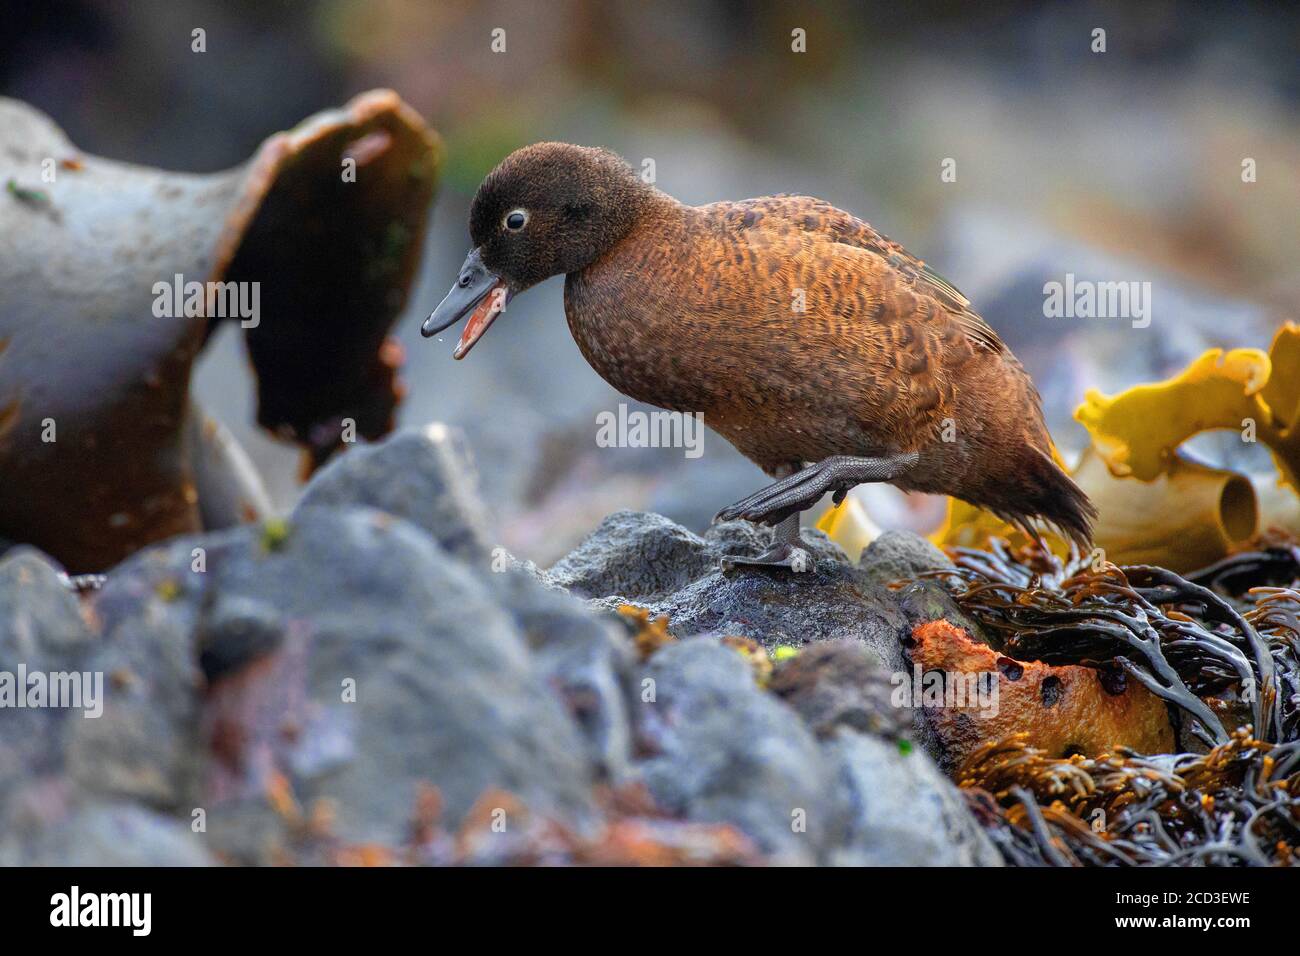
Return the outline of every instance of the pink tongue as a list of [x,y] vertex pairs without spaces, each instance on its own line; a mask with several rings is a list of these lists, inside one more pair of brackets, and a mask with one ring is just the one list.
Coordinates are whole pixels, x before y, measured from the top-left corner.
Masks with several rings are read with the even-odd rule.
[[504,308],[504,282],[497,282],[474,310],[464,327],[453,357],[457,359],[463,358]]

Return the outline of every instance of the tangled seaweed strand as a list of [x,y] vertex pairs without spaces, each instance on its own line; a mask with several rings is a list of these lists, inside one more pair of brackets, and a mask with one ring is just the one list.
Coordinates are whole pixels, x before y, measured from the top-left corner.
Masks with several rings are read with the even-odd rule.
[[1287,542],[1276,542],[1269,546],[1261,547],[1257,550],[1237,552],[1186,576],[1188,581],[1210,588],[1228,596],[1244,593],[1252,587],[1262,585],[1295,588],[1300,586],[1300,545]]
[[[1295,865],[1300,837],[1300,591],[1290,587],[1251,587],[1263,581],[1293,583],[1300,566],[1295,548],[1239,554],[1187,579],[1155,566],[1088,565],[1075,554],[1066,562],[1032,546],[1014,554],[999,542],[990,551],[954,550],[955,568],[929,575],[943,580],[965,613],[976,619],[1008,655],[1055,664],[1080,664],[1135,678],[1191,721],[1187,729],[1211,748],[1204,754],[1139,755],[1129,752],[1058,759],[1028,745],[1024,734],[988,743],[972,754],[957,776],[971,807],[1008,862],[1020,865],[1077,866],[1178,865]],[[1220,715],[1238,714],[1243,725],[1229,729]],[[1202,698],[1218,697],[1217,711]]]
[[1026,744],[1024,734],[982,746],[963,766],[957,777],[971,807],[1009,863],[1020,865],[1080,866],[1189,865],[1296,865],[1300,833],[1300,741],[1276,746],[1256,740],[1244,729],[1233,734],[1229,742],[1203,755],[1188,754],[1141,757],[1127,752],[1096,757],[1053,758]]
[[1255,608],[1246,614],[1246,619],[1267,642],[1274,660],[1278,683],[1278,739],[1285,741],[1300,740],[1300,669],[1294,665],[1300,658],[1300,593],[1290,588],[1254,588],[1250,593],[1255,600]]
[[1279,685],[1294,680],[1299,665],[1284,616],[1273,615],[1273,637],[1266,637],[1224,597],[1161,568],[1104,564],[1095,568],[1076,561],[1066,565],[1043,551],[1021,560],[1003,547],[991,552],[955,551],[957,567],[929,575],[945,580],[959,605],[999,641],[1001,650],[1020,659],[1040,660],[1050,664],[1079,664],[1112,671],[1118,668],[1191,719],[1190,731],[1208,747],[1226,744],[1231,731],[1203,698],[1224,695],[1226,705],[1240,704],[1249,707],[1251,724],[1260,740],[1284,743]]

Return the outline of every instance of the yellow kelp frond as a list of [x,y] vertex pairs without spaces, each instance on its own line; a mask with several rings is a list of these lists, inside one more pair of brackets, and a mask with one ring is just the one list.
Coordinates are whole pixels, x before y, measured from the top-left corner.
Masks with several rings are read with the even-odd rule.
[[1190,365],[1183,373],[1165,382],[1138,386],[1111,398],[1091,391],[1074,416],[1089,430],[1095,446],[1114,475],[1150,480],[1166,470],[1176,448],[1193,435],[1209,430],[1226,429],[1241,432],[1245,441],[1260,441],[1270,448],[1282,483],[1300,491],[1300,370],[1300,327],[1289,321],[1278,331],[1267,355],[1255,349],[1211,350]]
[[[1091,389],[1074,415],[1087,429],[1093,442],[1072,475],[1101,511],[1094,539],[1110,561],[1154,563],[1185,571],[1217,559],[1261,528],[1300,529],[1300,505],[1293,493],[1300,489],[1300,326],[1288,322],[1278,331],[1267,354],[1259,349],[1209,350],[1167,381],[1137,385],[1111,397]],[[1284,492],[1259,499],[1244,476],[1200,465],[1177,453],[1185,441],[1202,432],[1219,429],[1238,432],[1244,442],[1260,442],[1270,448]],[[992,536],[1022,542],[1023,535],[991,514],[960,501],[950,499],[947,522],[932,538],[942,546],[984,547]]]
[[1271,374],[1270,356],[1257,349],[1237,349],[1226,353],[1212,348],[1188,366],[1182,373],[1164,382],[1138,385],[1112,397],[1090,389],[1074,417],[1088,429],[1095,447],[1114,475],[1152,481],[1166,470],[1176,449],[1187,439],[1203,431],[1215,429],[1241,430],[1245,420],[1253,420],[1259,428],[1272,417],[1260,393]]
[[1270,348],[1270,356],[1273,372],[1261,391],[1261,396],[1273,413],[1272,427],[1285,431],[1293,436],[1296,427],[1300,420],[1300,327],[1288,321],[1277,333]]
[[850,495],[840,505],[828,508],[819,518],[815,526],[842,548],[851,561],[856,562],[864,549],[880,534],[880,530],[870,518],[862,504]]
[[[991,513],[959,499],[950,497],[944,522],[929,538],[939,547],[961,547],[985,549],[991,538],[1004,538],[1016,548],[1027,541],[1024,532],[999,518]],[[1062,545],[1058,553],[1065,553],[1066,547]]]
[[1105,559],[1117,564],[1155,564],[1183,574],[1201,568],[1221,558],[1253,536],[1257,530],[1260,507],[1250,481],[1241,474],[1205,466],[1175,453],[1167,469],[1150,482],[1113,476],[1094,449],[1088,449],[1072,477],[1100,511],[1094,531],[1094,544],[1101,549]]

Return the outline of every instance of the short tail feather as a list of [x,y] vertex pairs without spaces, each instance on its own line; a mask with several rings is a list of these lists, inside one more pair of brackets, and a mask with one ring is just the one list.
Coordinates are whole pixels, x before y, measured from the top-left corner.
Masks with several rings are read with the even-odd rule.
[[1082,490],[1048,455],[1036,450],[1036,457],[1038,462],[1037,475],[1045,490],[1037,514],[1059,530],[1083,550],[1091,548],[1093,533],[1093,524],[1098,514],[1097,509]]
[[1050,456],[1035,448],[1029,448],[1029,454],[1024,462],[1023,483],[1017,488],[1014,503],[1006,503],[994,513],[1036,537],[1035,524],[1044,524],[1078,546],[1081,552],[1087,552],[1092,546],[1093,523],[1098,512],[1086,495]]

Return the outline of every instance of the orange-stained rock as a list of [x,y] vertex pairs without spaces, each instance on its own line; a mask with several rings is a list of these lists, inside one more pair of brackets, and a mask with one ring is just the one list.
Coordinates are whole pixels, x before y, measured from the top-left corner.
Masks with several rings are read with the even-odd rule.
[[1028,744],[1057,757],[1079,752],[1094,757],[1123,745],[1143,754],[1171,752],[1175,742],[1166,704],[1131,678],[1118,694],[1104,688],[1099,670],[1079,665],[1054,666],[1035,661],[1016,661],[975,640],[963,630],[942,619],[917,625],[913,630],[912,662],[923,674],[936,670],[951,674],[997,674],[996,707],[925,707],[926,716],[940,741],[944,765],[959,765],[981,744],[1020,732],[1029,733]]

